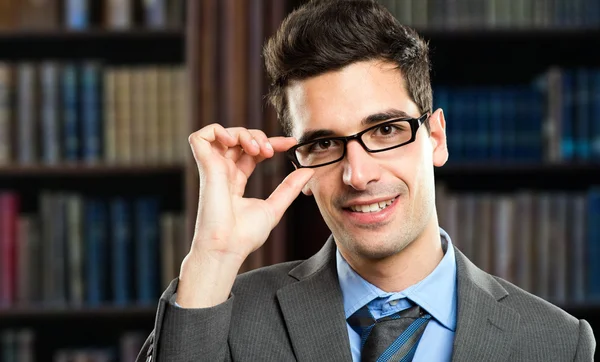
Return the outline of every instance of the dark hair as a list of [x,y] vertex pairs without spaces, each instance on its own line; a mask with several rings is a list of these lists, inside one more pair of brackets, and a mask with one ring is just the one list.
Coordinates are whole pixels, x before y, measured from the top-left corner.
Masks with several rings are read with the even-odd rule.
[[[292,130],[287,104],[285,89],[290,81],[306,79],[330,71],[338,70],[355,62],[380,59],[396,63],[404,78],[407,88],[407,93],[422,113],[432,109],[432,93],[430,81],[430,66],[427,43],[412,29],[399,23],[395,17],[382,5],[373,0],[313,0],[289,14],[283,22],[278,31],[268,42],[264,49],[265,64],[271,83],[268,98],[275,108],[284,131],[288,136]],[[429,131],[429,122],[425,124]]]

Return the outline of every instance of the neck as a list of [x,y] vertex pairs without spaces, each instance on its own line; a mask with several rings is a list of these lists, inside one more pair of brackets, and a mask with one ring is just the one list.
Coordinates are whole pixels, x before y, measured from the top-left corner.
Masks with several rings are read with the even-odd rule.
[[433,217],[431,222],[419,236],[398,253],[382,259],[375,260],[349,254],[340,249],[341,254],[354,270],[366,280],[380,289],[386,292],[399,292],[421,281],[434,270],[442,259],[444,254],[441,243],[437,218]]

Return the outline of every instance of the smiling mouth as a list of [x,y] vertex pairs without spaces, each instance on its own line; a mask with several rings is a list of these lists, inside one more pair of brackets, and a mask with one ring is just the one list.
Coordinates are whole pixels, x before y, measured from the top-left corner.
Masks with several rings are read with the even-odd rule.
[[386,201],[383,201],[367,205],[353,205],[349,207],[348,208],[348,209],[354,212],[367,213],[377,212],[382,210],[386,208],[392,204],[396,199],[397,197],[394,198]]

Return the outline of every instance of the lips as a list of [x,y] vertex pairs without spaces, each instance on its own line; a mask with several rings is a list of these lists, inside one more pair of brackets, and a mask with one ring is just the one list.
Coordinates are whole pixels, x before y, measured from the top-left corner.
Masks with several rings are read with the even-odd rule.
[[382,210],[386,208],[392,204],[395,200],[398,197],[394,197],[394,198],[369,204],[356,205],[352,205],[348,207],[348,209],[354,212],[367,213],[377,212]]

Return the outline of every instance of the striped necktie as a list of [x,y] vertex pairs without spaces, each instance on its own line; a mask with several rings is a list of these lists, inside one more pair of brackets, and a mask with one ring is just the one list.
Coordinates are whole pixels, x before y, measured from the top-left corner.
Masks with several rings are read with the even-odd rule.
[[381,362],[396,361],[405,362],[412,361],[419,341],[431,316],[425,312],[417,305],[388,316],[375,320],[366,305],[347,319],[349,324],[361,337],[361,362]]

